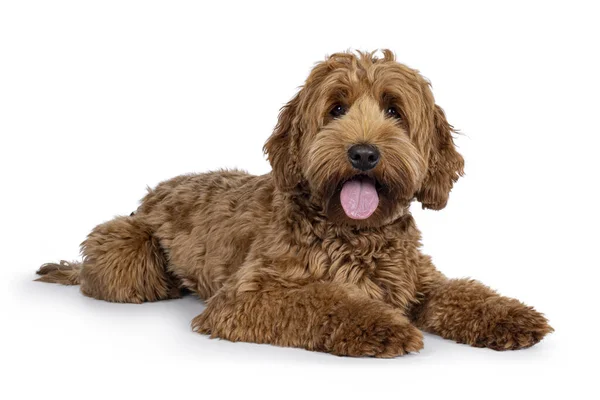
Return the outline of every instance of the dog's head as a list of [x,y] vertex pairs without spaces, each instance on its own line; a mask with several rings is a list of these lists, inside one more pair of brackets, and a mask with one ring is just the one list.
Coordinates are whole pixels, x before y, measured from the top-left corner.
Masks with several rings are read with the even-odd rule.
[[286,192],[308,190],[312,200],[332,221],[355,226],[377,226],[393,220],[416,198],[426,208],[440,210],[446,205],[451,188],[463,171],[464,160],[455,148],[452,136],[452,127],[447,121],[442,109],[436,105],[428,82],[417,71],[396,62],[392,51],[384,50],[382,59],[371,53],[337,53],[315,66],[302,88],[292,100],[282,108],[275,131],[266,143],[264,149],[272,166],[275,183],[279,190]]

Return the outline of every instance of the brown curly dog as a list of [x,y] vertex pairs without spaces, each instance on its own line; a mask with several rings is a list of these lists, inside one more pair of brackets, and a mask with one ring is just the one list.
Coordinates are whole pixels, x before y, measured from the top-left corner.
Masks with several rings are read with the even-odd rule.
[[463,171],[463,159],[454,147],[452,131],[442,109],[436,105],[428,82],[416,71],[396,62],[393,53],[386,49],[381,58],[372,53],[337,53],[315,66],[302,89],[282,108],[276,128],[264,147],[273,171],[260,177],[235,170],[180,176],[161,183],[147,194],[136,212],[98,225],[82,244],[83,262],[46,264],[38,271],[40,281],[80,285],[83,295],[112,302],[137,303],[175,298],[189,290],[208,302],[205,311],[192,321],[193,330],[223,339],[298,347],[348,356],[396,357],[423,348],[421,329],[462,343],[499,350],[526,348],[535,344],[552,330],[543,315],[515,299],[503,297],[477,281],[447,279],[420,250],[420,234],[408,209],[415,198],[426,208],[440,210],[446,205],[450,190]]

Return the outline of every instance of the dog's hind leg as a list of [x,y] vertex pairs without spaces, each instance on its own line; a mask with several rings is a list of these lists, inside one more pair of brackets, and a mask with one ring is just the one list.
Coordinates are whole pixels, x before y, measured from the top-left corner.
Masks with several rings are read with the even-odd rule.
[[137,216],[119,217],[97,226],[82,244],[83,263],[79,264],[46,264],[37,272],[42,274],[41,281],[74,284],[80,283],[82,293],[87,296],[112,302],[139,303],[180,297],[180,291],[176,279],[166,271],[167,260],[163,251],[150,226]]
[[176,279],[166,271],[167,260],[157,238],[153,236],[153,229],[139,217],[140,216],[118,217],[96,227],[82,244],[82,252],[84,259],[81,274],[81,292],[88,296],[108,301],[116,302],[139,303],[180,297],[180,292]]

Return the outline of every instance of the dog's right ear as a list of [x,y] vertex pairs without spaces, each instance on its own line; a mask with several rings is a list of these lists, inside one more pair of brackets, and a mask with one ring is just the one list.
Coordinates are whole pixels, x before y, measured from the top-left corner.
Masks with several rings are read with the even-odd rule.
[[299,154],[300,118],[298,111],[300,100],[300,93],[299,93],[281,109],[276,126],[273,133],[264,145],[263,150],[267,156],[272,168],[272,173],[276,186],[283,191],[288,191],[296,187],[301,182],[301,173],[298,166]]

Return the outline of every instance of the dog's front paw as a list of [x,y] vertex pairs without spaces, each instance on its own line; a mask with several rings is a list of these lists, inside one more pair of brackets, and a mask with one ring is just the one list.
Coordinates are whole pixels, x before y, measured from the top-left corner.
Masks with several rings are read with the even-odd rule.
[[386,310],[356,310],[359,312],[342,315],[330,315],[326,324],[327,332],[323,350],[337,355],[348,356],[368,356],[384,358],[391,358],[404,355],[410,352],[417,352],[423,348],[423,334],[403,316],[397,313]]
[[548,323],[547,319],[540,313],[535,310],[531,307],[526,306],[514,300],[511,305],[500,307],[496,307],[486,310],[486,318],[487,322],[484,329],[476,335],[474,346],[481,347],[487,347],[496,350],[515,350],[530,347],[536,344],[547,334],[553,332],[553,328]]

